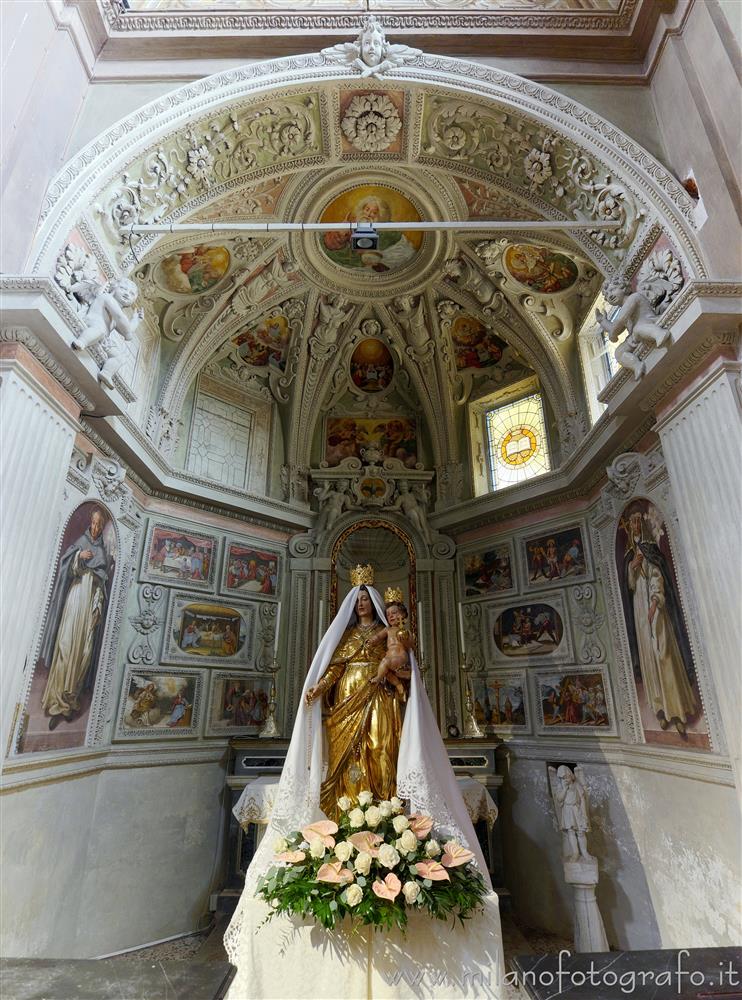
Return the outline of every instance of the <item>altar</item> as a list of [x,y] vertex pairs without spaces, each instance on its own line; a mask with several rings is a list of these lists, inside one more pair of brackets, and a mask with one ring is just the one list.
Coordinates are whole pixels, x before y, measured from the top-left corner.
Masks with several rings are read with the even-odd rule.
[[[264,831],[272,810],[273,794],[280,776],[288,743],[284,740],[266,740],[257,745],[255,740],[237,738],[230,741],[230,757],[226,782],[228,793],[228,866],[226,884],[214,906],[224,912],[231,912],[242,889],[247,868]],[[501,837],[497,821],[502,775],[496,773],[496,741],[483,739],[475,742],[469,740],[447,741],[446,746],[451,764],[459,780],[461,791],[488,865],[490,876],[502,908],[509,901],[509,892],[504,887]]]

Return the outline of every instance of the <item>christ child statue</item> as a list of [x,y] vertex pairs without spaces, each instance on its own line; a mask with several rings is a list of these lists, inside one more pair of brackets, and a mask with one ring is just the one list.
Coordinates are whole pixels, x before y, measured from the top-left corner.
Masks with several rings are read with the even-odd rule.
[[389,626],[378,631],[368,640],[368,645],[375,645],[386,640],[386,655],[382,658],[376,675],[371,682],[377,684],[385,682],[392,686],[401,700],[406,698],[405,688],[401,681],[410,679],[411,673],[408,651],[413,646],[412,637],[406,622],[408,611],[402,601],[402,592],[397,588],[388,588],[385,593],[385,609]]

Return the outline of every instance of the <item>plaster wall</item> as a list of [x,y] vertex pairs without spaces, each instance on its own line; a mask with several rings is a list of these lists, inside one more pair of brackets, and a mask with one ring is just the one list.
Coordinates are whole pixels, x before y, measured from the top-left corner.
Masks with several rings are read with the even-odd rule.
[[69,31],[58,30],[46,2],[25,2],[6,0],[0,6],[0,33],[2,45],[0,134],[2,138],[0,160],[3,224],[0,230],[0,272],[22,273],[37,223],[43,197],[49,182],[65,162],[68,138],[88,85],[88,76]]
[[[597,897],[611,948],[626,949],[705,947],[737,944],[742,933],[738,894],[739,827],[734,788],[631,766],[589,760],[584,765],[591,802],[592,829],[588,844],[601,865]],[[571,889],[564,883],[561,859],[561,843],[548,788],[546,761],[575,763],[578,757],[565,748],[524,756],[513,743],[502,792],[501,821],[507,883],[517,917],[523,924],[569,937],[572,931]]]
[[697,2],[692,9],[682,35],[669,37],[652,81],[652,96],[662,141],[667,153],[667,165],[681,180],[694,173],[707,217],[700,230],[699,238],[706,253],[711,277],[738,278],[742,267],[738,234],[742,215],[742,204],[738,176],[738,166],[742,152],[742,107],[739,100],[739,45],[726,19],[712,16],[710,6]]
[[109,770],[93,775],[10,792],[2,798],[3,873],[1,954],[18,957],[90,958],[194,930],[208,908],[208,895],[214,888],[221,861],[224,776],[224,766],[217,762],[182,767],[162,766]]

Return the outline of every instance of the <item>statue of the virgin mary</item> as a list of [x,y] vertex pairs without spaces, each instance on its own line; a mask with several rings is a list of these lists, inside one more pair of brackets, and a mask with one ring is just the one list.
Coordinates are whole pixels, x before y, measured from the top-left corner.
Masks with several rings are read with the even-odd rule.
[[[456,839],[471,851],[487,885],[491,885],[486,864],[425,691],[413,649],[408,649],[409,669],[399,675],[409,674],[409,697],[392,685],[377,681],[378,666],[386,651],[378,632],[387,625],[386,608],[373,584],[372,566],[357,566],[351,575],[352,587],[320,643],[307,674],[270,821],[246,874],[245,888],[224,940],[230,961],[241,969],[246,964],[254,923],[251,909],[259,878],[272,864],[276,839],[316,821],[337,816],[337,801],[343,794],[356,799],[360,790],[370,790],[376,799],[402,798],[407,812],[430,814],[440,835]],[[499,940],[499,920],[495,937]]]

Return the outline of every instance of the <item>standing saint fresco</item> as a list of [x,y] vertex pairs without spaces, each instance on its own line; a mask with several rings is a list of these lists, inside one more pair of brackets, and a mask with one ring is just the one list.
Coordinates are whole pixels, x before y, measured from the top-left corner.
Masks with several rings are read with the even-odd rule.
[[53,730],[63,721],[71,721],[81,710],[80,700],[83,690],[91,686],[95,675],[106,614],[114,554],[107,549],[104,530],[109,519],[107,512],[99,505],[92,505],[89,526],[62,554],[51,598],[45,634],[39,659],[49,666],[49,672],[41,702],[44,714],[49,717],[48,729]]
[[676,589],[672,564],[658,543],[665,533],[659,512],[648,500],[634,501],[625,511],[620,521],[619,535],[623,534],[623,556],[618,566],[632,665],[643,682],[645,697],[662,730],[673,727],[685,738],[687,725],[700,713],[700,707],[692,686],[694,675],[693,661]]

